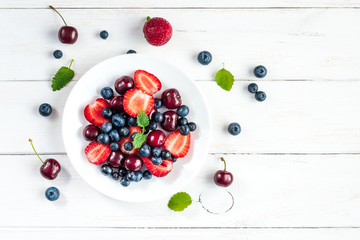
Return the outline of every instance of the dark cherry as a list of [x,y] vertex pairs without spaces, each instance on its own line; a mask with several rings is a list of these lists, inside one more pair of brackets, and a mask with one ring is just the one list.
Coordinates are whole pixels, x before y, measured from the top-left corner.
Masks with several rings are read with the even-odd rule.
[[115,85],[114,85],[116,92],[118,92],[120,94],[124,94],[130,89],[134,88],[135,84],[134,85],[134,80],[129,76],[123,76],[121,77],[115,81]]
[[162,128],[167,131],[175,131],[177,128],[178,124],[177,122],[178,118],[178,114],[174,111],[167,111],[163,113],[164,120],[161,124]]
[[67,44],[73,44],[77,41],[78,37],[78,33],[76,28],[71,26],[68,26],[61,14],[52,6],[48,6],[52,9],[60,16],[63,21],[65,25],[60,28],[58,32],[58,37],[61,42]]
[[143,163],[142,159],[138,156],[134,155],[130,155],[125,159],[124,166],[128,171],[138,171],[142,168],[143,164]]
[[96,141],[98,136],[101,132],[99,127],[90,124],[85,127],[83,131],[83,136],[85,140],[90,141]]
[[123,103],[123,96],[116,96],[112,98],[111,97],[110,104],[111,107],[114,111],[119,112],[124,112]]
[[166,137],[163,131],[159,130],[154,130],[149,133],[147,137],[147,144],[151,146],[152,147],[159,147],[163,145],[166,139]]
[[126,157],[122,152],[118,151],[112,151],[110,155],[108,160],[108,164],[112,166],[113,167],[117,168],[123,165],[125,158]]
[[175,109],[181,106],[182,102],[180,94],[177,89],[173,88],[165,90],[162,94],[162,101],[164,106],[169,109]]
[[148,115],[150,121],[153,120],[154,116],[154,114],[158,112],[158,110],[154,107]]
[[221,161],[225,162],[224,163],[224,170],[218,170],[214,175],[214,181],[216,185],[224,187],[228,187],[233,181],[233,176],[231,172],[226,171],[226,163],[223,157],[221,157]]

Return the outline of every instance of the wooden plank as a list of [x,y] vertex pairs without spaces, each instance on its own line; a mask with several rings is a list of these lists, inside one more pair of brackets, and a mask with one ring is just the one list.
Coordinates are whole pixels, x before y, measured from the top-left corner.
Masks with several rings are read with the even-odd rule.
[[[267,93],[267,100],[261,103],[256,101],[252,95],[246,89],[249,82],[245,81],[236,82],[231,92],[227,92],[218,87],[214,81],[200,81],[196,83],[203,92],[210,111],[212,131],[210,152],[249,153],[359,153],[360,119],[359,107],[360,99],[358,92],[360,88],[360,81],[332,82],[302,81],[267,81],[263,80],[258,82],[259,88]],[[31,138],[36,142],[39,152],[55,153],[64,151],[61,134],[61,116],[68,95],[75,82],[61,91],[53,92],[48,81],[23,82],[9,82],[0,82],[0,100],[4,103],[2,107],[2,123],[0,127],[0,131],[4,136],[0,153],[33,153],[26,139]],[[50,103],[54,109],[54,114],[48,118],[41,117],[38,112],[38,106],[44,102]],[[227,125],[232,122],[239,122],[242,127],[242,132],[239,136],[233,137],[226,131]],[[10,139],[17,139],[16,144]],[[201,129],[201,123],[198,124]],[[199,114],[195,112],[191,114]]]
[[[159,56],[177,65],[193,79],[210,80],[221,67],[223,63],[234,75],[236,79],[254,79],[252,69],[259,64],[264,64],[269,70],[266,80],[358,80],[360,76],[360,49],[357,45],[360,41],[360,29],[357,24],[360,20],[360,9],[192,9],[71,9],[65,9],[61,11],[69,24],[77,26],[79,33],[79,41],[74,45],[64,45],[57,40],[57,31],[62,24],[60,18],[50,9],[7,9],[0,11],[0,21],[10,23],[3,26],[3,31],[13,33],[2,36],[2,46],[0,50],[0,66],[7,66],[1,70],[0,80],[50,80],[60,66],[69,64],[71,58],[76,59],[73,65],[76,72],[76,79],[95,64],[110,57],[124,53],[129,49],[135,49],[139,52]],[[174,26],[174,36],[168,44],[162,47],[154,47],[145,42],[142,32],[143,24],[147,15],[166,17]],[[213,53],[213,62],[208,66],[201,66],[196,59],[198,52],[205,49]],[[53,59],[52,53],[56,49],[60,49],[65,53],[61,60]],[[99,38],[98,33],[104,29],[108,29],[110,36],[106,41]],[[30,27],[24,28],[24,18]],[[20,31],[13,31],[13,29],[23,29]]]

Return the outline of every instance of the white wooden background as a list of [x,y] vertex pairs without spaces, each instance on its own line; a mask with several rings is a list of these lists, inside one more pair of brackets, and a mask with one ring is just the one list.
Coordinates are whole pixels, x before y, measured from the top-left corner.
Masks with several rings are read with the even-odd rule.
[[[1,103],[0,146],[0,239],[98,239],[108,237],[136,239],[329,239],[360,239],[360,112],[360,0],[354,0],[209,0],[183,0],[179,1],[153,0],[76,0],[51,1],[47,0],[0,0],[0,97]],[[236,179],[229,189],[234,195],[236,200],[234,208],[228,214],[210,215],[195,203],[182,213],[175,213],[167,209],[167,199],[145,204],[133,204],[116,201],[103,196],[94,190],[81,179],[70,164],[65,152],[61,137],[61,115],[68,95],[78,78],[97,62],[116,55],[125,53],[130,48],[139,52],[159,56],[177,65],[193,78],[202,90],[210,107],[213,127],[213,137],[207,163],[192,184],[183,189],[195,197],[204,190],[214,186],[211,179],[213,173],[222,166],[218,160],[219,156],[225,156]],[[147,15],[164,17],[170,21],[174,29],[173,38],[166,46],[158,48],[148,45],[143,38],[141,28]],[[52,182],[42,178],[38,171],[40,164],[26,140],[33,138],[38,150],[44,158],[55,157],[64,167],[58,178]],[[63,45],[57,39],[57,31],[62,23],[58,16],[46,7],[50,4],[58,7],[70,25],[76,26],[79,31],[79,41],[74,45]],[[59,67],[68,64],[70,58],[74,58],[75,80],[63,90],[52,93],[49,80]],[[265,79],[255,81],[269,98],[263,103],[256,102],[246,89],[249,82],[255,80],[250,70],[259,63],[265,65],[269,72]],[[213,81],[214,74],[223,63],[237,78],[231,93],[223,91]],[[56,202],[48,202],[43,195],[45,188],[56,185],[61,191],[61,198]],[[201,66],[195,59],[200,50],[209,50],[213,55],[213,62],[208,66]],[[48,101],[56,110],[50,118],[43,118],[37,113],[38,105]],[[237,137],[231,137],[225,130],[228,123],[237,120],[244,131]],[[97,36],[102,29],[108,29],[110,36],[105,42]],[[51,52],[60,48],[64,54],[61,60],[54,59]]]

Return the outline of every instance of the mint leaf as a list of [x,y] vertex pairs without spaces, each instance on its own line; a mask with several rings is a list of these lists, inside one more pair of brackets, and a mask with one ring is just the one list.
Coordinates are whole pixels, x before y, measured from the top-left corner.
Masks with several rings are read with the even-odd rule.
[[215,80],[218,85],[222,88],[227,91],[230,91],[233,85],[234,81],[234,76],[227,70],[224,67],[218,71],[215,76]]
[[190,205],[191,205],[192,201],[192,200],[189,194],[185,192],[178,192],[172,196],[168,203],[168,206],[171,210],[176,211],[182,211]]
[[136,133],[136,134],[133,141],[133,145],[135,149],[136,149],[140,148],[145,141],[146,140],[146,136],[144,134],[140,133]]
[[137,116],[137,125],[140,127],[144,128],[149,125],[149,119],[147,115],[141,110],[140,111]]
[[59,90],[63,88],[65,86],[73,79],[74,75],[74,71],[70,69],[70,68],[73,61],[72,59],[69,67],[61,67],[57,72],[53,78],[51,87],[53,91]]

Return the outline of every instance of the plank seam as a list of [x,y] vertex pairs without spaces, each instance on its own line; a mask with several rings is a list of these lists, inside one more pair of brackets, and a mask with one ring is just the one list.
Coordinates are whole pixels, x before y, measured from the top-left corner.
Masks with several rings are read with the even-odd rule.
[[293,226],[287,227],[262,227],[258,226],[240,227],[104,227],[82,226],[76,226],[72,227],[62,226],[53,227],[49,226],[34,227],[24,226],[0,226],[0,230],[11,229],[22,229],[20,228],[27,229],[59,229],[68,230],[72,229],[87,230],[102,230],[119,229],[119,230],[123,229],[146,230],[151,229],[166,230],[189,229],[246,229],[273,229],[282,230],[293,229],[310,230],[333,229],[360,229],[360,226],[323,226],[319,227],[315,226],[301,226],[297,227]]

